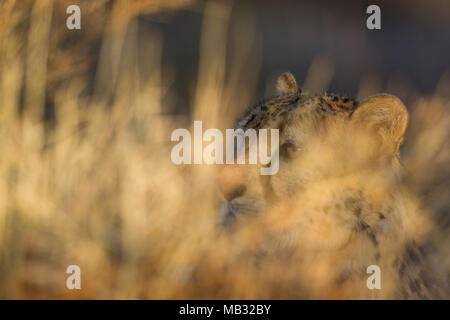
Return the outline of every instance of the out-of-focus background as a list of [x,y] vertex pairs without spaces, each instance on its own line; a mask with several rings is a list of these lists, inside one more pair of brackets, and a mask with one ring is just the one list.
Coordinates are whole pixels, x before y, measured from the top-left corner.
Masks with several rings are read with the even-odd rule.
[[[238,262],[229,260],[231,246],[216,239],[213,167],[177,167],[170,160],[170,134],[175,127],[191,127],[193,119],[201,119],[207,127],[229,128],[245,108],[265,97],[273,95],[275,78],[283,71],[292,71],[302,89],[312,93],[328,91],[360,98],[379,92],[395,94],[403,100],[412,116],[402,151],[405,165],[411,172],[408,184],[444,231],[449,229],[449,169],[450,81],[450,3],[444,0],[384,1],[304,1],[84,0],[4,0],[0,5],[0,298],[276,298],[282,289],[269,287],[250,271],[220,274],[225,266],[239,268]],[[68,291],[65,286],[66,267],[73,263],[82,268],[82,290]],[[367,30],[365,9],[372,3],[381,7],[381,30]],[[81,30],[68,30],[66,8],[73,3],[81,7]],[[192,266],[207,260],[208,277],[196,275],[200,279],[192,285]],[[450,248],[448,234],[438,232],[442,250]],[[283,297],[298,298],[306,295],[300,289],[285,292]],[[439,263],[446,269],[450,264],[448,256],[438,254]],[[217,249],[208,260],[212,246]]]

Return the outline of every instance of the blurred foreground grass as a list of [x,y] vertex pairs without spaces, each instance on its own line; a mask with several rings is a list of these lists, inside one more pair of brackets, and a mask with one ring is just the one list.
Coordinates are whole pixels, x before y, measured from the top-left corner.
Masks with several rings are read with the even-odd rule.
[[[176,127],[190,127],[191,118],[166,113],[162,101],[170,84],[162,82],[161,60],[163,39],[157,29],[148,32],[143,43],[138,41],[136,15],[183,9],[191,4],[187,1],[83,1],[83,30],[79,39],[65,29],[65,8],[70,1],[9,1],[1,2],[0,12],[0,298],[248,298],[307,297],[295,283],[306,275],[291,274],[287,265],[275,264],[257,269],[239,261],[240,238],[228,238],[216,229],[217,210],[213,167],[176,167],[170,160],[170,134]],[[443,77],[433,96],[422,96],[415,91],[409,94],[411,120],[406,141],[402,151],[405,166],[410,173],[406,181],[408,187],[419,195],[422,202],[432,213],[440,229],[434,231],[430,241],[440,244],[434,258],[449,276],[449,209],[450,173],[449,169],[450,79],[443,71]],[[257,65],[253,66],[253,76],[246,76],[247,87],[236,84],[246,60],[238,57],[226,64],[226,31],[232,3],[215,1],[204,6],[199,68],[194,95],[192,118],[202,120],[206,126],[224,128],[230,124],[236,113],[249,103],[258,73]],[[319,57],[312,66],[305,85],[316,90],[323,89],[333,72],[329,62]],[[67,265],[80,265],[82,273],[82,291],[68,291],[65,286]],[[370,90],[374,82],[369,78],[361,80],[360,95]],[[102,43],[98,59],[88,52],[93,43]],[[276,282],[277,277],[289,279],[292,284],[288,289]],[[145,51],[145,66],[135,58],[140,49]],[[95,78],[92,82],[86,72],[95,67]],[[230,70],[230,76],[225,78],[225,70]],[[54,105],[48,112],[49,100]],[[140,71],[145,67],[145,77]]]

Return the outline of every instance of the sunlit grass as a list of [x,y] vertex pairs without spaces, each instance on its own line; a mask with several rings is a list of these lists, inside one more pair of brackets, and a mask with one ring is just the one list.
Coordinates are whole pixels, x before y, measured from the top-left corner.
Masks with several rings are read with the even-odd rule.
[[[217,211],[214,181],[215,168],[206,166],[177,167],[170,160],[170,134],[174,128],[191,126],[190,118],[165,113],[162,101],[168,87],[162,80],[161,60],[163,39],[156,29],[148,35],[146,69],[150,70],[147,78],[139,77],[140,66],[133,57],[138,51],[136,14],[185,8],[186,0],[165,5],[158,1],[115,1],[105,29],[98,26],[83,34],[84,41],[102,41],[94,82],[78,71],[78,67],[93,68],[94,64],[84,65],[75,54],[78,50],[75,43],[66,53],[57,52],[59,41],[73,41],[67,33],[52,30],[52,8],[65,5],[50,1],[4,1],[0,6],[1,22],[0,80],[0,298],[305,298],[314,288],[304,284],[309,275],[298,273],[293,262],[271,261],[259,267],[243,263],[240,257],[248,253],[264,235],[255,226],[229,237],[217,228]],[[405,180],[406,188],[418,194],[418,199],[436,221],[448,226],[449,192],[449,133],[450,117],[448,96],[450,80],[444,76],[433,96],[414,95],[410,106],[411,122],[403,150],[405,167],[411,172]],[[226,30],[231,7],[223,2],[211,2],[205,6],[200,53],[200,64],[192,114],[194,119],[203,119],[207,127],[229,127],[235,114],[247,103],[256,79],[247,83],[247,87],[236,86],[235,81],[245,60],[236,58],[231,66],[226,64]],[[308,74],[306,85],[312,90],[325,89],[333,73],[333,66],[325,57],[317,57]],[[448,273],[449,262],[446,251],[449,247],[448,229],[437,227],[430,236],[438,248],[432,262]],[[66,290],[66,267],[72,264],[80,265],[82,272],[82,291]],[[101,0],[88,9],[93,19],[108,11]],[[54,101],[54,118],[44,120],[45,99]],[[224,75],[226,68],[232,71],[229,80]],[[375,83],[367,77],[364,84]],[[255,62],[254,75],[259,73]]]

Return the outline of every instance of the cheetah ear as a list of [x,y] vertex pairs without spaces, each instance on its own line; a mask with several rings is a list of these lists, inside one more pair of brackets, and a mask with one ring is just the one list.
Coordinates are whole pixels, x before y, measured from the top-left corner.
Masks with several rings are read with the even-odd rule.
[[392,95],[386,94],[378,94],[369,97],[359,105],[352,115],[352,119],[358,122],[364,126],[368,126],[373,128],[379,132],[384,138],[387,138],[393,142],[398,146],[401,142],[407,126],[409,115],[408,117],[408,112],[400,99]]
[[297,85],[296,81],[293,75],[289,72],[285,72],[280,75],[277,79],[276,87],[277,89],[277,93],[280,94],[295,94],[299,93],[299,89]]

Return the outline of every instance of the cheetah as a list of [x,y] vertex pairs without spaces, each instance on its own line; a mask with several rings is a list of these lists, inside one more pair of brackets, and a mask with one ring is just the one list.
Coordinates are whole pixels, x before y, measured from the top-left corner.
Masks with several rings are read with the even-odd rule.
[[[295,281],[300,281],[304,298],[384,298],[388,299],[425,298],[430,296],[429,272],[424,271],[422,241],[431,228],[431,222],[422,206],[402,185],[402,168],[399,151],[408,122],[408,112],[401,100],[390,94],[376,94],[360,102],[350,98],[329,94],[313,96],[301,91],[292,73],[282,73],[277,80],[277,96],[250,108],[235,126],[239,129],[279,129],[279,172],[272,176],[261,176],[256,165],[228,165],[220,170],[217,181],[223,200],[220,211],[222,224],[243,239],[251,239],[254,256],[258,263],[274,261],[281,263],[283,276],[276,274],[272,281],[290,281],[289,273],[293,270]],[[381,271],[381,289],[371,290],[367,287],[367,268],[371,265],[379,266]]]

